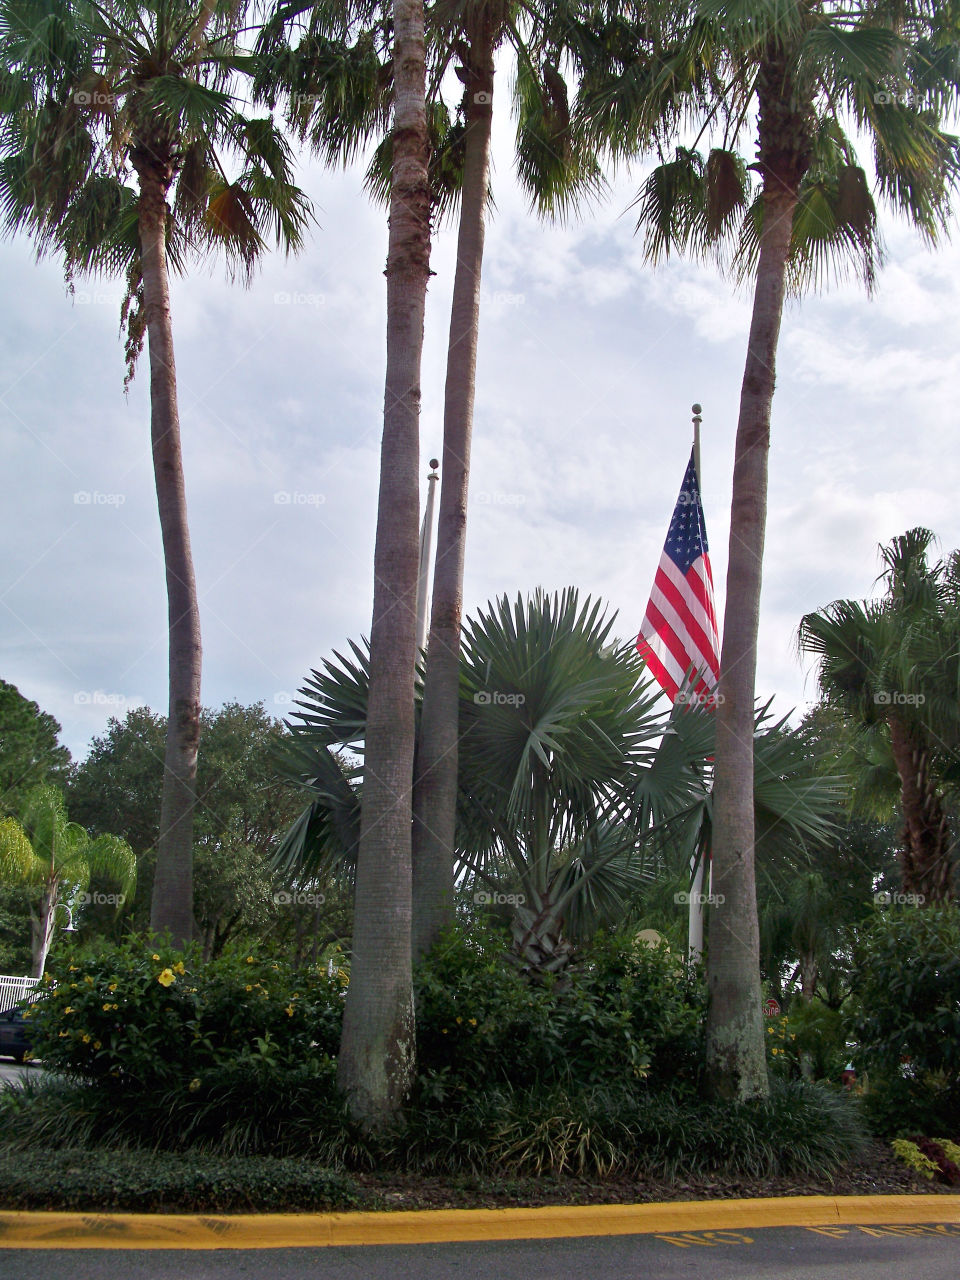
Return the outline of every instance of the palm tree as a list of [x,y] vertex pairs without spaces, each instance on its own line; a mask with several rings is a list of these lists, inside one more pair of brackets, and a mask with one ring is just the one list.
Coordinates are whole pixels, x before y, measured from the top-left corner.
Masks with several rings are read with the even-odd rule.
[[[654,877],[673,876],[710,837],[710,766],[715,720],[699,708],[665,710],[659,691],[647,678],[635,648],[611,641],[612,622],[599,605],[569,589],[557,597],[538,592],[529,600],[498,600],[467,622],[460,668],[459,726],[463,745],[459,778],[455,875],[478,899],[509,902],[514,957],[533,976],[563,969],[576,944],[604,923],[621,923],[639,893]],[[280,875],[303,886],[336,873],[349,878],[356,854],[363,752],[369,663],[365,648],[352,644],[350,657],[337,654],[307,681],[281,763],[282,772],[311,799],[277,854]],[[765,854],[776,864],[796,855],[798,845],[824,838],[836,780],[812,771],[814,756],[763,707],[757,717],[756,817]]]
[[412,1083],[414,1068],[414,1025],[411,948],[411,797],[414,749],[414,674],[416,654],[416,599],[419,553],[419,425],[421,357],[431,238],[422,0],[395,0],[393,14],[393,146],[387,284],[387,364],[378,512],[374,567],[375,575],[362,818],[358,849],[352,967],[338,1065],[338,1080],[357,1118],[373,1129],[395,1116]]
[[[517,170],[540,213],[563,211],[600,186],[599,167],[591,155],[574,145],[566,85],[558,68],[564,52],[566,6],[547,0],[532,5],[511,0],[437,0],[426,13],[429,70],[428,107],[432,209],[435,222],[459,203],[458,239],[448,344],[437,549],[413,798],[414,955],[423,955],[454,915],[454,852],[458,759],[458,681],[468,494],[486,209],[490,195],[490,146],[496,61],[501,46],[509,44],[517,55]],[[260,91],[272,103],[282,87],[288,95],[290,124],[329,161],[348,161],[370,137],[385,133],[368,170],[367,186],[378,201],[389,202],[392,144],[384,107],[390,76],[388,6],[367,0],[340,5],[303,0],[279,0],[264,30]],[[454,119],[442,100],[442,81],[451,64],[464,88],[459,109]],[[296,47],[289,43],[292,30],[300,35]]]
[[92,875],[101,875],[118,885],[123,897],[131,895],[136,882],[136,858],[126,841],[107,833],[93,839],[82,826],[68,821],[62,795],[55,787],[43,785],[33,790],[26,798],[22,823],[11,817],[0,820],[0,872],[6,882],[40,889],[41,897],[39,911],[31,910],[34,977],[42,977],[53,934],[56,908],[87,889]]
[[559,35],[552,4],[527,5],[505,0],[441,0],[431,8],[431,27],[442,49],[455,49],[460,65],[455,69],[464,86],[461,114],[464,130],[459,229],[448,344],[437,544],[414,795],[414,953],[422,956],[453,920],[455,840],[459,738],[458,724],[460,652],[467,509],[480,309],[480,291],[490,167],[490,147],[496,55],[501,44],[508,41],[517,53],[518,174],[541,212],[562,210],[599,185],[597,165],[573,148],[566,86],[556,64]]
[[[940,129],[940,112],[955,99],[955,63],[929,6],[796,0],[776,5],[726,0],[695,0],[686,6],[616,7],[612,21],[589,26],[583,47],[601,58],[585,61],[579,115],[583,125],[623,157],[669,141],[692,116],[703,123],[695,142],[655,168],[639,197],[640,218],[653,259],[675,249],[727,251],[740,277],[755,276],[754,300],[736,438],[726,600],[717,713],[714,856],[715,885],[727,900],[714,917],[708,960],[709,989],[708,1072],[712,1089],[721,1096],[745,1098],[767,1092],[760,996],[754,854],[752,733],[761,574],[766,518],[767,461],[779,331],[786,288],[821,280],[829,269],[856,271],[871,284],[879,255],[874,205],[846,121],[872,142],[879,195],[910,218],[932,242],[947,222],[949,192],[958,172],[956,143]],[[720,144],[704,158],[696,148],[711,128]],[[756,159],[748,166],[737,147],[756,147]],[[752,199],[748,170],[759,172],[758,189]]]
[[[201,633],[183,473],[169,285],[169,269],[184,271],[191,256],[222,248],[232,269],[248,278],[270,232],[288,251],[299,247],[310,214],[307,201],[290,179],[290,149],[270,118],[250,118],[234,84],[237,70],[246,68],[237,43],[248,5],[237,0],[44,0],[0,0],[0,113],[0,201],[7,229],[30,233],[41,253],[61,256],[69,279],[82,272],[125,273],[128,379],[146,336],[149,347],[152,451],[166,574],[169,639],[169,712],[156,878],[150,926],[184,945],[192,936],[192,833],[197,751],[200,732]],[[235,177],[227,176],[232,157],[240,164]]]
[[799,634],[801,649],[817,658],[820,689],[828,705],[834,707],[852,725],[863,800],[876,817],[883,813],[883,793],[895,777],[903,823],[900,856],[903,891],[931,904],[952,898],[956,844],[953,826],[960,773],[960,564],[957,553],[931,566],[927,561],[934,534],[916,527],[881,548],[886,596],[868,601],[840,600],[802,619]]

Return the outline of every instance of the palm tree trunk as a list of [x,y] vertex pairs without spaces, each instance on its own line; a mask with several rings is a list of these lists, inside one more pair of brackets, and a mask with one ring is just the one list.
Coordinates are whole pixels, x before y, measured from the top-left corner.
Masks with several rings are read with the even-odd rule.
[[158,933],[169,931],[174,946],[186,946],[194,931],[192,853],[196,769],[200,730],[201,641],[198,603],[189,535],[183,471],[165,238],[167,219],[166,194],[173,171],[156,160],[154,149],[145,147],[132,153],[140,184],[139,217],[145,318],[149,344],[152,448],[167,588],[169,643],[169,703],[157,861],[151,905],[151,929]]
[[425,53],[422,0],[394,0],[394,144],[387,271],[387,365],[375,562],[375,576],[361,826],[357,863],[352,963],[338,1066],[338,1083],[348,1096],[354,1117],[372,1130],[396,1115],[413,1079],[415,1049],[411,957],[411,845],[419,498],[418,494],[420,383],[424,314],[430,250],[430,198],[425,100]]
[[59,888],[59,884],[55,881],[45,886],[39,915],[35,915],[31,909],[31,929],[33,976],[37,978],[43,978],[47,956],[52,942],[55,923],[55,915]]
[[471,45],[466,90],[466,131],[463,187],[448,347],[438,540],[414,792],[413,873],[413,957],[424,955],[454,918],[454,850],[458,769],[460,636],[462,615],[467,503],[478,339],[481,276],[488,186],[494,73],[494,33],[488,22]]
[[710,999],[707,1027],[707,1071],[711,1091],[719,1097],[743,1099],[769,1093],[764,1050],[754,856],[754,709],[757,639],[767,496],[767,464],[775,367],[796,190],[766,178],[761,248],[737,432],[717,721],[714,788],[713,891],[723,903],[712,910],[706,966]]
[[901,802],[904,818],[903,848],[900,855],[903,893],[918,895],[921,903],[937,903],[951,899],[949,844],[949,826],[938,791],[929,774],[926,754],[913,738],[904,724],[896,716],[890,716],[887,721],[891,736],[891,746],[901,785]]

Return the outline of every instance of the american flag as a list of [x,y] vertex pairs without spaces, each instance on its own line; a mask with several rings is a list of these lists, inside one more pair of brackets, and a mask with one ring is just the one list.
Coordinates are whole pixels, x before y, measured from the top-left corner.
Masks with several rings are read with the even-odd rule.
[[719,677],[719,640],[711,569],[694,452],[691,456],[668,533],[636,647],[653,675],[673,702],[682,688],[687,696],[711,706]]

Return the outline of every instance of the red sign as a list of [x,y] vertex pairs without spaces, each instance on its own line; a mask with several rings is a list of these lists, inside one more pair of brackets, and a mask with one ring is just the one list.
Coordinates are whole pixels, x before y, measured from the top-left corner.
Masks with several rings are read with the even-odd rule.
[[778,1017],[781,1013],[781,1007],[778,1001],[774,998],[770,998],[764,1002],[763,1009],[767,1017]]

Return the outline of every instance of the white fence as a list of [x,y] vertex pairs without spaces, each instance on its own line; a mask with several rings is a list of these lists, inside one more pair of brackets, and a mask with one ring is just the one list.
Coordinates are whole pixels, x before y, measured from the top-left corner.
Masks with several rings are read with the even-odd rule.
[[9,1010],[29,993],[38,983],[39,979],[31,977],[12,976],[0,975],[0,1012]]

